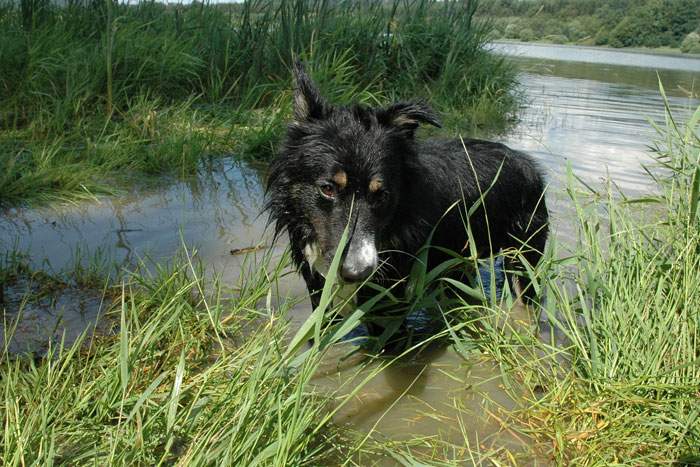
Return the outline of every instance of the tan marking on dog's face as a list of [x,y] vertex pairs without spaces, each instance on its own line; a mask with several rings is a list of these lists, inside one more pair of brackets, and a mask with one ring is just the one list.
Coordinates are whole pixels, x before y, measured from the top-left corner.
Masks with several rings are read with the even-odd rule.
[[377,178],[375,178],[370,181],[369,186],[369,190],[371,193],[375,193],[381,189],[383,184],[382,180]]
[[332,179],[336,184],[338,186],[339,190],[343,190],[347,184],[347,175],[345,171],[341,170],[340,169],[332,178]]

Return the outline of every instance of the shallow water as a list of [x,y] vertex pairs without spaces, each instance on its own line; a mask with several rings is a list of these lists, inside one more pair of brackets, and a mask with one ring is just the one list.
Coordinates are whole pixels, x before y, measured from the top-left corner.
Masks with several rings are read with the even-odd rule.
[[[185,245],[195,250],[207,268],[219,272],[228,285],[237,280],[245,255],[230,254],[232,250],[270,245],[270,232],[266,230],[266,218],[259,216],[263,203],[263,169],[227,158],[207,162],[192,181],[167,181],[151,187],[135,187],[123,195],[88,203],[30,210],[17,208],[0,216],[0,249],[27,251],[34,267],[65,270],[96,255],[129,268],[140,261],[166,262]],[[512,147],[532,153],[546,169],[550,183],[549,201],[556,235],[565,238],[573,235],[566,197],[562,189],[568,163],[575,174],[590,184],[600,186],[609,175],[626,194],[641,194],[654,189],[638,164],[651,161],[646,151],[655,137],[647,119],[664,123],[663,104],[656,87],[657,71],[652,66],[671,63],[666,57],[634,55],[642,67],[617,66],[625,60],[608,50],[594,63],[542,60],[542,45],[533,50],[517,49],[522,85],[527,101],[520,124],[499,139]],[[405,359],[372,379],[338,413],[336,421],[389,440],[411,438],[417,435],[433,436],[463,446],[466,442],[524,447],[528,442],[502,428],[496,415],[499,405],[509,409],[517,403],[504,391],[502,380],[494,363],[481,357],[464,360],[449,348],[441,348]],[[59,291],[52,308],[30,307],[17,329],[13,351],[43,350],[49,337],[56,341],[65,331],[68,342],[99,316],[100,298],[71,288]],[[689,95],[697,92],[699,75],[694,63],[676,71],[660,65],[658,72],[667,90],[671,107],[681,120],[700,102]],[[349,393],[362,378],[377,368],[375,364],[358,371],[357,359],[330,359],[317,378],[317,385]],[[289,275],[281,289],[283,295],[304,296],[306,290],[300,279]],[[18,290],[6,290],[6,318],[14,319],[19,304]],[[549,53],[568,60],[581,58],[583,52],[569,48],[565,53],[555,47]],[[308,311],[308,302],[301,303],[293,317],[294,324],[304,320]],[[285,246],[280,241],[273,253],[279,257]],[[514,319],[528,321],[527,313],[521,310]]]
[[[103,309],[103,295],[98,291],[80,289],[68,286],[49,292],[42,291],[39,284],[26,279],[21,279],[4,289],[4,304],[12,319],[6,333],[0,333],[0,354],[6,349],[11,354],[46,354],[51,346],[55,348],[62,341],[68,343],[75,342],[83,332],[89,337],[98,324],[106,324],[105,320],[100,320]],[[17,336],[5,343],[6,335]]]

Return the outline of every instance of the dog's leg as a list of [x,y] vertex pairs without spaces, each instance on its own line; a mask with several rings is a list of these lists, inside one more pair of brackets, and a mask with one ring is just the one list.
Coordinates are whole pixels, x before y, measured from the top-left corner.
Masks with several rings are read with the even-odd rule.
[[[538,297],[529,277],[527,270],[520,261],[516,261],[517,263],[516,268],[522,273],[517,278],[517,280],[519,291],[524,302],[529,305],[533,305],[538,303]],[[523,253],[523,257],[531,267],[535,267],[538,263],[542,256],[542,252],[531,250]]]

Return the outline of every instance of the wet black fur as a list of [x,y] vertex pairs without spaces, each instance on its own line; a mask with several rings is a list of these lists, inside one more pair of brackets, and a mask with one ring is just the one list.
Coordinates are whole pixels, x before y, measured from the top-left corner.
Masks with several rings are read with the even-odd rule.
[[[426,241],[431,231],[452,204],[463,199],[467,202],[452,210],[439,223],[431,244],[464,253],[467,242],[463,219],[464,211],[479,200],[480,192],[486,193],[484,206],[473,213],[469,220],[479,255],[484,257],[509,248],[522,249],[528,262],[533,266],[540,260],[548,234],[548,214],[543,193],[545,188],[542,171],[530,156],[494,142],[469,139],[433,139],[418,141],[413,136],[420,123],[439,125],[437,118],[430,108],[422,103],[397,103],[385,108],[370,108],[362,106],[334,107],[324,101],[301,67],[296,65],[295,118],[288,128],[285,141],[270,167],[267,208],[278,233],[286,229],[289,236],[293,260],[303,275],[315,307],[324,279],[306,263],[303,251],[304,245],[313,241],[322,243],[328,263],[347,223],[353,203],[353,230],[372,231],[383,266],[380,280],[388,281],[407,276],[412,264],[412,257]],[[331,203],[318,192],[319,181],[328,180],[340,168],[348,174],[348,188]],[[367,189],[369,181],[377,176],[383,180],[382,194],[372,193]],[[429,268],[446,258],[431,252]],[[520,281],[521,288],[529,289],[527,282]],[[489,188],[500,169],[497,182]]]

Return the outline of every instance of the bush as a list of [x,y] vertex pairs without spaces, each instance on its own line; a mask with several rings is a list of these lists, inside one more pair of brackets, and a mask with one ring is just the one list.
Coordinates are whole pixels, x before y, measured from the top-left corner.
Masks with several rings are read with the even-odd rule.
[[600,29],[596,35],[595,34],[594,41],[595,45],[608,45],[610,41],[610,31],[609,31],[605,29]]
[[620,23],[611,31],[609,44],[614,47],[643,46],[648,47],[671,46],[679,46],[682,38],[696,27],[700,15],[697,5],[697,0],[650,0],[637,8],[631,9]]
[[493,0],[481,3],[480,14],[500,22],[499,29],[503,30],[508,23],[514,24],[508,32],[507,37],[525,40],[521,35],[521,29],[528,28],[533,31],[535,39],[543,39],[547,36],[564,35],[571,41],[592,44],[626,47],[634,46],[653,47],[666,46],[679,47],[686,36],[695,29],[700,21],[700,0],[539,0]]
[[535,35],[532,29],[528,28],[524,28],[520,30],[519,35],[519,39],[526,42],[535,40]]
[[687,53],[700,54],[700,35],[696,32],[690,32],[684,39],[681,45],[681,52]]
[[504,31],[504,37],[511,39],[515,39],[519,38],[520,28],[516,23],[511,23],[506,26],[506,27]]
[[599,29],[599,23],[592,17],[583,17],[579,18],[575,18],[566,25],[565,34],[573,41],[577,41],[592,35]]

